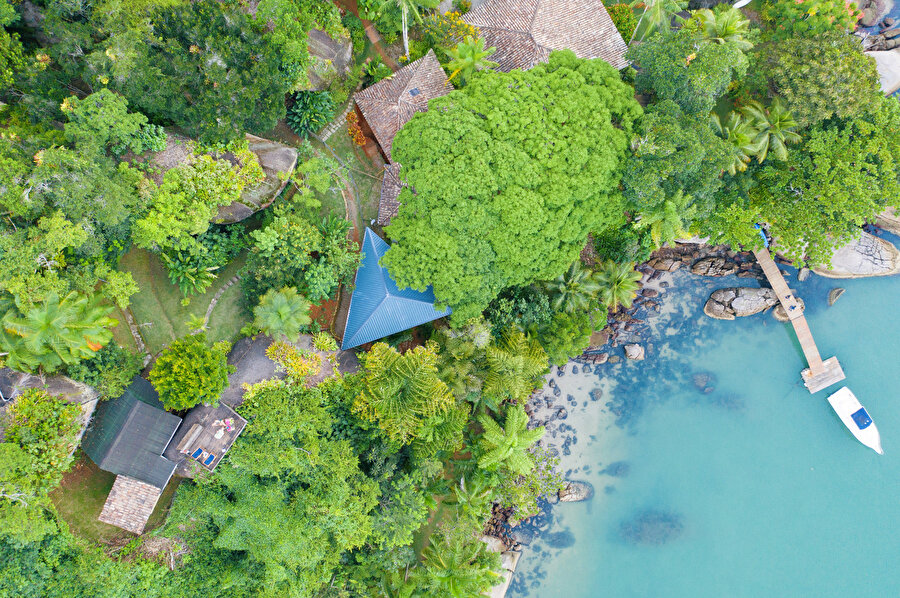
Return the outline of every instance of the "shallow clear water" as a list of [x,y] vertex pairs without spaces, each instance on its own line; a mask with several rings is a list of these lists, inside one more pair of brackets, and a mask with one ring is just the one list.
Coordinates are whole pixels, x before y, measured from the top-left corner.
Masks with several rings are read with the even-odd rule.
[[[551,525],[527,548],[508,596],[583,598],[866,597],[900,597],[900,537],[894,525],[900,521],[900,382],[896,365],[900,354],[900,277],[842,281],[812,276],[803,284],[793,274],[787,281],[807,303],[807,317],[823,358],[837,355],[847,375],[846,383],[868,409],[881,433],[886,455],[881,457],[854,440],[825,401],[839,384],[811,396],[798,377],[805,363],[791,329],[766,313],[730,322],[710,320],[701,309],[711,290],[728,286],[756,286],[754,279],[706,279],[677,272],[646,337],[647,360],[599,366],[596,372],[573,374],[571,363],[562,377],[551,374],[565,394],[573,395],[566,424],[575,426],[577,442],[562,462],[572,479],[588,480],[597,490],[592,501],[554,506]],[[847,291],[832,308],[825,302],[829,289],[840,286]],[[708,373],[708,380],[705,394],[694,382],[697,373]],[[603,386],[603,399],[590,402],[588,391]],[[653,526],[653,516],[672,525]]]

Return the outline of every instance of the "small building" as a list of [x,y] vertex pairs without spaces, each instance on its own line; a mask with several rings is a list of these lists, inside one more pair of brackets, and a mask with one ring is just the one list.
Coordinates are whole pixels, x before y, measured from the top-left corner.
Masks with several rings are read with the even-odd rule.
[[416,113],[426,111],[430,100],[448,94],[453,88],[432,49],[425,56],[405,66],[389,77],[355,94],[354,98],[360,126],[367,137],[374,138],[387,162],[392,162],[391,151],[393,141],[396,134]]
[[628,65],[624,55],[628,47],[614,25],[601,0],[489,0],[464,15],[463,21],[478,28],[486,47],[496,47],[496,51],[489,59],[500,64],[497,69],[504,72],[520,69],[526,70],[548,59],[550,52],[555,50],[570,49],[580,58],[588,59],[601,58],[618,70]]
[[401,290],[393,280],[387,270],[378,263],[389,248],[388,244],[367,228],[362,245],[363,259],[355,277],[355,289],[352,293],[341,348],[345,350],[388,336],[451,314],[450,308],[439,311],[435,309],[435,296],[430,285],[424,292],[408,288]]
[[176,463],[162,456],[182,421],[180,417],[166,412],[155,389],[148,381],[136,376],[121,397],[103,402],[97,407],[94,417],[82,440],[82,450],[101,469],[116,474],[117,478],[100,515],[99,520],[137,534],[142,532],[161,494],[175,471]]

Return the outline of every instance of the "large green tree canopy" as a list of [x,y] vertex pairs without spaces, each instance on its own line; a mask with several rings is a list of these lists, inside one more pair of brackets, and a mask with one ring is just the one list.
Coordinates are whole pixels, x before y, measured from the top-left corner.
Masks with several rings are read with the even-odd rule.
[[724,230],[738,222],[745,223],[733,239],[727,232],[722,240],[733,243],[742,241],[739,236],[753,232],[750,222],[766,222],[781,251],[791,258],[805,258],[812,263],[827,264],[833,249],[859,235],[859,227],[889,206],[900,203],[900,164],[896,158],[900,153],[900,144],[895,133],[900,129],[900,102],[890,97],[876,100],[867,112],[848,120],[830,120],[807,130],[804,142],[790,153],[786,161],[764,166],[755,176],[756,184],[747,191],[734,194],[731,201],[722,201],[719,208],[723,216],[710,222]]
[[422,289],[432,283],[438,301],[454,308],[454,321],[461,322],[478,315],[503,288],[556,277],[576,258],[589,233],[620,224],[623,203],[618,185],[633,125],[641,113],[631,87],[621,81],[618,72],[602,60],[580,60],[570,50],[551,54],[549,63],[526,71],[477,73],[466,87],[431,102],[429,111],[415,116],[396,136],[392,152],[409,187],[400,194],[402,208],[386,230],[395,243],[382,260],[400,286]]

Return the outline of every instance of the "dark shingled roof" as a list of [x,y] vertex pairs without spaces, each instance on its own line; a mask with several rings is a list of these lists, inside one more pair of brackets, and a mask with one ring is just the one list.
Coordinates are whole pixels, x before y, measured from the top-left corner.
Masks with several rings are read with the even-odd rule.
[[103,402],[97,409],[91,425],[85,433],[82,442],[83,451],[102,469],[120,475],[128,476],[160,488],[165,488],[177,464],[165,458],[162,454],[181,422],[181,418],[165,411],[153,386],[137,375],[121,397]]
[[580,58],[601,58],[618,70],[628,65],[624,55],[628,48],[600,0],[489,0],[482,5],[468,12],[462,19],[467,23],[477,27],[487,47],[495,46],[497,50],[489,59],[499,63],[497,69],[506,72],[516,69],[529,69],[539,63],[546,62],[552,50],[570,49]]
[[397,215],[401,203],[397,200],[404,185],[399,178],[400,164],[387,164],[385,168],[382,184],[377,221],[380,226],[387,226],[393,217]]
[[454,89],[435,56],[432,49],[425,56],[402,68],[391,76],[355,94],[353,98],[374,133],[386,156],[391,160],[391,149],[393,140],[398,131],[418,112],[426,112],[428,100],[445,95]]

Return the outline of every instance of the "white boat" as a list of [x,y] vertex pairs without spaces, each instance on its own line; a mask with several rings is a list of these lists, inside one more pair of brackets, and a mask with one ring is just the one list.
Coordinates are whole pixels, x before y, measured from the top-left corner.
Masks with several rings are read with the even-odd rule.
[[843,423],[863,445],[873,449],[879,454],[884,454],[882,449],[880,435],[876,426],[867,412],[849,388],[843,387],[828,397],[828,401]]

